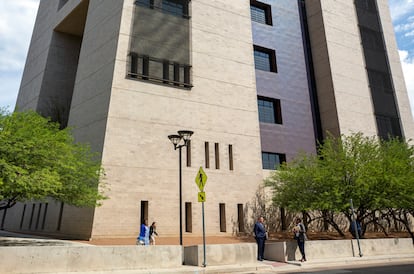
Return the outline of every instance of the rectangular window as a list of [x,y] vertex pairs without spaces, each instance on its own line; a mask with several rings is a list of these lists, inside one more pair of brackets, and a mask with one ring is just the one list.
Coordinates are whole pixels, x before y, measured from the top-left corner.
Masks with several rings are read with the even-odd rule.
[[393,88],[391,80],[391,76],[387,73],[379,71],[377,71],[367,68],[367,70],[370,86],[373,91],[376,92],[380,91],[381,92],[392,94],[393,92]]
[[135,3],[137,5],[145,7],[152,8],[154,7],[154,0],[136,0]]
[[149,60],[150,62],[149,56],[142,56],[142,72],[143,78],[141,79],[148,80],[149,72]]
[[144,220],[148,220],[148,201],[143,201],[145,200],[141,201],[140,216],[140,224],[144,223]]
[[42,203],[40,203],[38,209],[36,220],[36,222],[35,229],[37,230],[39,225],[40,215],[41,215]]
[[225,205],[224,203],[220,203],[219,206],[219,210],[220,226],[220,232],[226,232],[226,218],[225,209]]
[[43,214],[42,228],[41,226],[42,231],[44,228],[45,230],[45,225],[46,219],[48,208],[48,202],[47,204],[46,202],[45,207]]
[[156,0],[158,1],[152,0],[135,0],[135,4],[140,6],[158,10],[164,13],[176,16],[187,18],[189,18],[189,11],[188,7],[189,3],[189,0]]
[[61,203],[59,213],[58,223],[57,230],[58,231],[60,231],[62,222],[63,214],[64,207],[64,203],[62,201]]
[[205,167],[208,168],[210,167],[209,156],[209,142],[205,142]]
[[163,82],[164,84],[168,84],[170,79],[170,65],[168,60],[164,60],[163,63]]
[[364,47],[371,50],[384,52],[385,50],[384,44],[382,38],[382,33],[378,31],[372,30],[366,27],[360,26],[359,29],[360,29],[362,42]]
[[218,169],[220,168],[219,150],[219,143],[215,143],[215,168]]
[[130,77],[135,78],[137,78],[138,72],[138,54],[134,53],[130,53],[130,71],[129,73]]
[[32,228],[34,213],[35,212],[36,204],[33,203],[32,205],[32,209],[29,223],[29,230],[33,229]]
[[258,105],[259,117],[259,121],[265,123],[269,123],[282,124],[282,120],[281,109],[280,100],[278,99],[262,97],[263,96],[258,96]]
[[376,12],[376,5],[375,0],[355,0],[355,5],[356,3],[357,8],[363,9],[369,12],[373,12],[372,13]]
[[251,19],[256,22],[269,25],[272,25],[272,23],[271,6],[264,3],[253,0],[251,0],[250,3]]
[[188,0],[162,0],[162,11],[169,14],[177,16],[188,17]]
[[276,153],[262,152],[262,165],[263,169],[269,169],[273,170],[278,168],[281,163],[286,162],[286,158],[285,154]]
[[191,202],[186,202],[185,205],[185,231],[188,232],[192,232],[192,206]]
[[174,85],[178,86],[180,81],[180,67],[178,63],[174,63],[173,68],[174,66]]
[[186,150],[186,165],[187,167],[191,167],[191,140],[189,140],[187,141]]
[[233,170],[233,149],[232,145],[230,145],[228,146],[229,160],[229,170]]
[[255,45],[254,46],[254,55],[255,67],[256,69],[271,72],[277,73],[276,58],[275,50],[269,49]]
[[136,79],[148,80],[152,82],[162,83],[179,87],[191,88],[192,86],[190,82],[191,79],[190,75],[191,71],[191,66],[187,64],[182,64],[175,62],[170,62],[169,60],[156,58],[146,55],[139,54],[135,52],[129,52],[128,76],[129,78]]
[[244,219],[244,217],[243,204],[237,204],[238,216],[238,226],[239,232],[245,232]]
[[24,204],[21,218],[20,223],[20,227],[19,225],[20,229],[22,229],[25,215],[26,207],[28,205]]

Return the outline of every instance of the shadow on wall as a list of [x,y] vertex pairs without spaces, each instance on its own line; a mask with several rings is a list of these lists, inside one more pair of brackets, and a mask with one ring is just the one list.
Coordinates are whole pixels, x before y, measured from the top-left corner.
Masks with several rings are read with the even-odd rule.
[[291,213],[287,213],[283,210],[273,205],[272,201],[272,197],[270,193],[266,193],[266,189],[263,185],[259,186],[252,201],[245,204],[243,212],[244,220],[244,228],[245,234],[249,235],[253,235],[253,230],[254,224],[259,216],[263,216],[265,220],[265,224],[268,232],[272,232],[283,231],[289,230],[289,228],[293,222],[296,215]]
[[295,241],[287,241],[286,244],[286,254],[285,254],[287,261],[294,261],[296,260],[295,255],[297,248],[297,242]]

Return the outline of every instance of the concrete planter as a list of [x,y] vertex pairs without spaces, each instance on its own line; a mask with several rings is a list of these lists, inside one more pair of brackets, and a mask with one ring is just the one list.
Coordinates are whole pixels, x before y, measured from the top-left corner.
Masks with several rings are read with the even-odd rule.
[[[357,240],[321,240],[319,241],[306,241],[305,246],[305,252],[308,260],[317,259],[321,259],[355,257],[359,257],[359,252]],[[413,254],[414,248],[411,238],[388,238],[384,239],[360,239],[360,246],[363,256],[391,255],[396,254]],[[267,243],[265,250],[265,259],[283,262],[298,260],[302,257],[297,247],[296,241],[283,242]]]

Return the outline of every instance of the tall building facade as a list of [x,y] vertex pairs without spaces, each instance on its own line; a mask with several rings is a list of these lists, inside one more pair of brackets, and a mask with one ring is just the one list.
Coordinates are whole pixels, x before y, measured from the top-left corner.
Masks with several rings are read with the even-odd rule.
[[[53,201],[47,203],[29,202],[16,205],[4,215],[2,226],[11,230],[53,234],[79,238],[128,237],[136,235],[142,220],[157,221],[160,233],[171,236],[179,233],[179,211],[181,207],[184,236],[201,235],[202,215],[195,178],[201,166],[207,175],[205,213],[207,235],[224,235],[251,231],[249,225],[259,213],[256,204],[263,180],[280,162],[289,161],[300,152],[315,153],[317,141],[323,139],[328,132],[336,135],[362,132],[368,135],[414,137],[414,126],[388,8],[387,1],[363,0],[265,0],[259,1],[191,0],[41,0],[17,102],[17,110],[34,109],[60,123],[62,127],[71,126],[77,141],[89,143],[100,155],[105,170],[108,200],[95,209],[76,208]],[[166,136],[188,129],[194,132],[189,145],[182,150],[182,204],[179,203],[179,156]]]

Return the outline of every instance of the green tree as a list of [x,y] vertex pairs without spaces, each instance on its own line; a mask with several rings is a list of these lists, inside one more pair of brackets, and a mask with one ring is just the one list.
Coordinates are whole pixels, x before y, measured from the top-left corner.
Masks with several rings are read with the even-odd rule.
[[99,183],[103,177],[103,170],[96,154],[92,153],[88,145],[75,143],[69,129],[59,130],[59,123],[54,123],[32,111],[8,113],[0,109],[0,209],[5,209],[13,206],[17,202],[22,202],[30,200],[43,200],[49,197],[75,206],[84,207],[98,206],[100,201],[106,198],[103,192],[103,185]]
[[375,137],[365,137],[360,133],[339,138],[329,137],[319,146],[317,155],[300,155],[293,161],[283,165],[268,178],[265,183],[275,189],[273,201],[277,205],[296,212],[305,211],[321,212],[318,216],[328,223],[342,235],[345,235],[335,220],[336,213],[343,213],[351,222],[352,216],[349,202],[352,197],[356,212],[356,218],[362,224],[364,233],[367,223],[377,223],[378,219],[375,213],[382,212],[392,209],[412,209],[414,196],[413,148],[405,142],[392,138],[388,141],[380,141]]
[[411,228],[411,223],[410,218],[414,216],[414,147],[405,142],[401,142],[397,139],[392,139],[389,141],[383,142],[381,148],[383,164],[382,175],[384,179],[383,184],[386,185],[382,203],[383,203],[386,210],[382,210],[381,213],[385,218],[389,217],[402,224],[412,237],[414,244],[414,234]]

